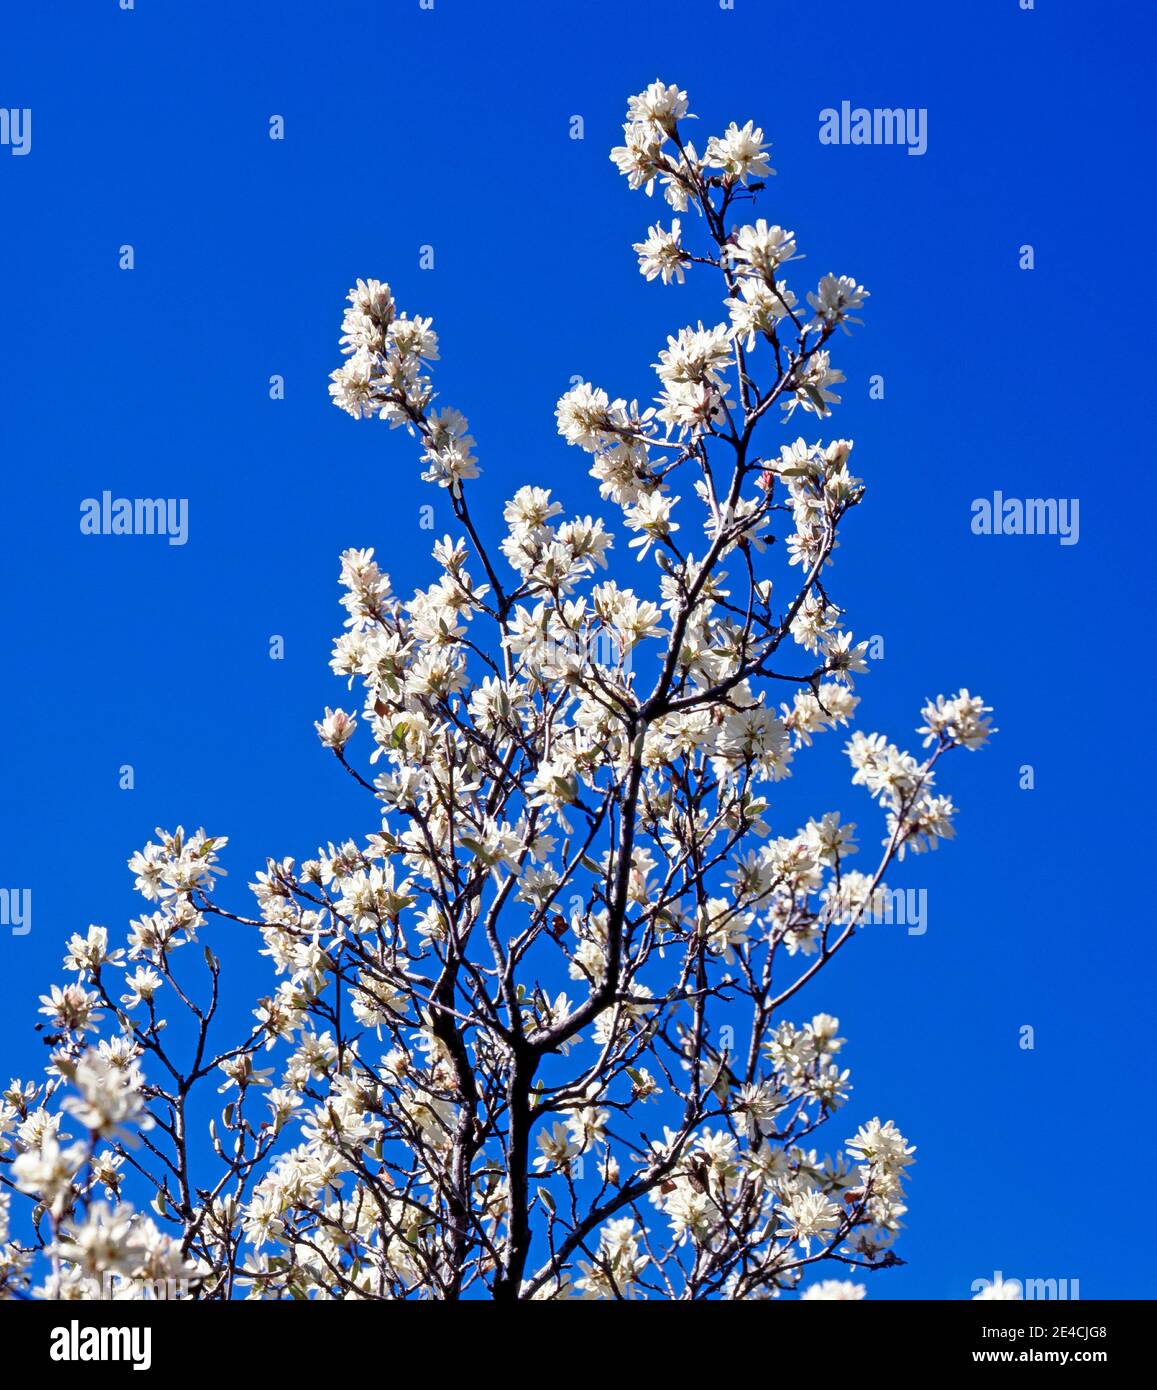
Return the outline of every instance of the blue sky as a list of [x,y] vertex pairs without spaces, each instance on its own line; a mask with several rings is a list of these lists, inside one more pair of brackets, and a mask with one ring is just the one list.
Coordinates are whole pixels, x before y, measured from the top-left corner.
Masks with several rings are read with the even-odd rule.
[[[966,1298],[975,1278],[1079,1278],[1082,1297],[1155,1296],[1157,1276],[1138,1230],[1134,1175],[1152,1148],[1152,918],[1143,889],[1154,756],[1142,714],[1154,674],[1147,523],[1155,492],[1140,406],[1154,365],[1140,233],[1152,220],[1149,53],[1155,25],[1136,5],[1015,2],[788,5],[679,0],[569,5],[333,1],[325,5],[71,3],[18,7],[6,17],[0,104],[34,111],[30,155],[0,151],[0,317],[6,337],[0,429],[4,466],[0,887],[32,889],[33,931],[0,934],[3,1079],[42,1067],[34,995],[57,979],[65,937],[95,921],[119,933],[139,908],[124,861],[161,824],[227,833],[234,907],[268,854],[300,856],[370,828],[361,796],[317,744],[311,721],[344,693],[326,665],[338,626],[337,553],[373,545],[402,593],[433,577],[417,509],[432,498],[406,436],[352,423],[327,403],[343,297],[357,275],[389,279],[403,308],[433,316],[443,344],[438,389],[469,416],[485,474],[471,506],[483,516],[523,482],[551,482],[570,511],[598,500],[581,457],[554,434],[553,404],[577,373],[627,397],[651,395],[656,350],[684,323],[721,318],[712,286],[645,284],[629,247],[666,208],[630,193],[608,160],[628,96],[657,76],[687,88],[704,135],[753,117],[773,141],[776,176],[756,211],[797,231],[809,281],[832,269],[870,288],[864,328],[835,351],[848,380],[831,431],[853,438],[869,498],[847,525],[835,575],[857,636],[881,635],[885,655],[862,686],[861,723],[907,741],[924,697],[966,684],[996,706],[1000,736],[983,756],[954,755],[942,780],[960,805],[959,840],[889,881],[928,889],[928,931],[869,930],[804,995],[807,1010],[839,1014],[855,1082],[851,1117],[893,1116],[918,1147],[901,1269],[872,1277],[870,1297]],[[189,499],[189,543],[80,535],[80,500],[112,494]],[[928,151],[821,145],[817,113],[846,99],[859,106],[928,108]],[[1011,497],[1080,498],[1080,538],[973,536],[970,503],[998,490]],[[835,750],[803,765],[815,780],[804,811],[839,807],[874,839],[875,815]],[[247,940],[213,941],[235,968],[238,1012],[264,978]],[[285,141],[267,138],[271,115],[285,117]],[[270,375],[285,377],[285,400],[269,400]],[[135,789],[117,789],[121,765],[134,766]],[[134,270],[117,269],[121,245],[134,246]]]

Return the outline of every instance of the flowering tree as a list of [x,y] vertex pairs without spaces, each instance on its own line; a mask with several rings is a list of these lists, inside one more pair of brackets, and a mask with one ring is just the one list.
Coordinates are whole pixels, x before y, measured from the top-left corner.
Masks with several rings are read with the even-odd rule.
[[[987,740],[987,706],[966,691],[924,706],[922,760],[875,734],[850,733],[851,778],[881,807],[884,841],[860,872],[848,868],[856,829],[829,810],[790,830],[778,823],[769,786],[793,774],[817,736],[853,722],[866,647],[854,641],[827,580],[841,524],[865,493],[849,469],[850,441],[760,443],[779,423],[821,422],[838,400],[830,350],[868,295],[853,279],[826,274],[801,305],[783,277],[797,242],[782,226],[737,218],[772,174],[762,131],[747,122],[696,148],[684,138],[687,94],[658,82],[630,100],[624,142],[611,156],[633,188],[661,192],[677,215],[635,245],[642,274],[671,286],[693,271],[720,277],[726,322],[682,328],[659,354],[657,403],[645,408],[583,383],[558,401],[558,431],[580,449],[630,543],[632,584],[609,576],[618,529],[590,516],[569,518],[547,489],[522,485],[504,508],[505,535],[492,550],[467,501],[478,467],[465,418],[435,404],[428,366],[439,357],[430,320],[399,313],[385,283],[361,280],[350,293],[332,399],[354,418],[386,420],[420,439],[425,478],[445,490],[461,535],[435,545],[435,582],[402,600],[367,549],[340,557],[345,623],[331,666],[361,692],[368,757],[356,752],[358,716],[326,709],[320,739],[367,796],[366,839],[323,848],[314,859],[270,861],[253,886],[259,913],[236,912],[218,899],[220,837],[162,832],[129,862],[149,907],[116,950],[102,926],[72,938],[64,965],[72,979],[43,998],[55,1045],[46,1084],[13,1082],[0,1110],[0,1181],[33,1201],[32,1245],[0,1232],[0,1276],[8,1289],[65,1298],[177,1288],[193,1297],[763,1298],[806,1287],[806,1297],[862,1297],[861,1283],[803,1277],[809,1265],[871,1270],[892,1263],[912,1148],[891,1122],[867,1122],[830,1158],[811,1146],[849,1094],[836,1018],[790,1021],[796,998],[871,914],[892,863],[952,835],[953,804],[934,782],[943,755]],[[212,941],[223,920],[252,931],[276,978],[245,1032],[228,1035]],[[141,1186],[151,1194],[151,1217],[124,1201]],[[205,1092],[225,1091],[204,1134]]]

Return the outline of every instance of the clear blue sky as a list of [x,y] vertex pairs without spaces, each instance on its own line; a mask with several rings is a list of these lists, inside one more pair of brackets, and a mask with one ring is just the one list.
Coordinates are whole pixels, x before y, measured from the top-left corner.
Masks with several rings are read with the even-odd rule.
[[[1154,486],[1144,402],[1154,369],[1146,264],[1150,255],[1153,16],[1140,4],[999,0],[800,4],[664,0],[565,5],[346,0],[309,4],[42,2],[6,14],[0,105],[33,108],[32,153],[0,152],[3,481],[0,886],[33,890],[33,932],[0,935],[2,1079],[41,1068],[34,996],[56,979],[66,935],[97,921],[119,934],[139,909],[124,862],[159,823],[226,833],[235,907],[267,854],[300,856],[370,828],[362,798],[315,741],[311,720],[345,693],[327,669],[341,548],[374,545],[403,593],[432,576],[417,508],[432,497],[404,435],[350,422],[326,401],[344,293],[357,275],[388,278],[405,309],[434,316],[442,344],[439,390],[469,416],[485,475],[473,507],[482,514],[524,482],[550,480],[570,509],[590,510],[595,485],[554,431],[553,404],[576,372],[628,397],[651,395],[656,348],[683,323],[721,318],[712,288],[646,285],[628,247],[664,207],[630,193],[607,159],[628,97],[658,75],[688,88],[704,134],[753,117],[773,141],[777,176],[757,211],[796,230],[810,280],[827,270],[854,275],[871,289],[865,328],[836,352],[849,381],[831,429],[852,438],[869,499],[848,524],[836,574],[857,636],[882,635],[886,655],[861,687],[863,724],[908,740],[923,697],[967,683],[996,706],[1000,735],[985,755],[953,757],[943,780],[960,805],[959,840],[890,881],[928,889],[928,933],[866,932],[805,995],[807,1010],[839,1014],[857,1087],[847,1117],[893,1116],[917,1146],[902,1269],[871,1277],[870,1297],[961,1298],[982,1276],[1079,1278],[1082,1296],[1157,1296],[1136,1184],[1153,1150],[1153,917],[1146,893],[1154,762],[1148,719],[1154,671],[1149,579]],[[108,488],[114,495],[189,498],[189,544],[81,536],[79,502]],[[1080,542],[971,535],[970,501],[994,494],[1080,499]],[[928,108],[928,153],[819,144],[819,109],[852,105]],[[784,816],[839,807],[876,839],[873,811],[837,755],[809,762],[818,790]],[[247,941],[233,939],[237,1011],[266,979]],[[270,115],[285,117],[286,140],[268,140]],[[286,400],[268,399],[273,373],[285,376]],[[285,660],[268,659],[270,635],[285,637]],[[1035,790],[1018,789],[1020,765],[1035,767]],[[136,269],[117,269],[123,243],[134,245]],[[1036,269],[1017,268],[1023,243],[1035,246]],[[435,247],[435,270],[417,268],[422,244]],[[124,763],[135,767],[135,790],[117,790]],[[884,375],[885,399],[869,400],[870,375]]]

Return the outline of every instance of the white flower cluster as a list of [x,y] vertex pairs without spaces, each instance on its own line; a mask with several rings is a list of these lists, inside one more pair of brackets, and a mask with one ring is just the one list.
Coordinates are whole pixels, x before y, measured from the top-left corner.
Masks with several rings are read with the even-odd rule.
[[425,445],[426,479],[457,491],[462,481],[480,476],[466,419],[452,408],[426,413],[435,393],[425,365],[438,359],[438,343],[429,318],[413,318],[397,312],[390,287],[379,280],[359,280],[348,296],[349,305],[342,322],[341,348],[348,360],[331,374],[329,392],[335,404],[358,420],[376,418],[421,431]]
[[43,1298],[85,1301],[110,1298],[126,1301],[168,1300],[189,1296],[194,1281],[202,1281],[208,1271],[182,1254],[180,1241],[161,1232],[151,1219],[135,1212],[128,1204],[114,1205],[100,1201],[90,1204],[83,1218],[63,1222],[59,1236],[48,1252],[58,1260],[59,1272],[49,1276],[36,1295]]
[[935,775],[932,765],[944,751],[957,746],[974,750],[982,746],[993,731],[983,714],[989,708],[966,691],[948,699],[940,695],[935,705],[930,704],[922,711],[927,722],[918,732],[929,734],[925,741],[937,743],[935,755],[923,763],[877,734],[868,735],[856,730],[846,748],[854,770],[852,783],[863,786],[887,809],[887,844],[893,847],[901,859],[909,848],[917,853],[936,848],[939,842],[955,835],[952,819],[956,809],[950,797],[934,793]]

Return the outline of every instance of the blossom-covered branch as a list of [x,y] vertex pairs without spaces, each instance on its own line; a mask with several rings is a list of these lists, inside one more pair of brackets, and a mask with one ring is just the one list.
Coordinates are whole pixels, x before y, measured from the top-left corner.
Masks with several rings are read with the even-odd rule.
[[[641,273],[678,295],[711,278],[726,317],[677,329],[657,355],[658,396],[647,406],[584,382],[558,401],[557,431],[583,454],[613,519],[568,513],[551,490],[526,483],[507,502],[497,546],[467,503],[479,465],[465,416],[434,401],[432,321],[400,312],[386,283],[361,279],[349,295],[331,396],[352,417],[400,426],[419,440],[424,479],[446,490],[458,531],[435,544],[433,582],[403,599],[368,549],[341,555],[344,623],[331,666],[359,696],[356,710],[326,709],[317,733],[366,798],[366,836],[268,865],[255,881],[256,915],[228,907],[217,891],[223,838],[161,832],[130,864],[150,908],[116,950],[102,927],[72,939],[65,967],[74,978],[43,999],[55,1043],[47,1082],[12,1083],[0,1115],[0,1182],[34,1202],[35,1243],[7,1239],[0,1260],[9,1289],[88,1297],[112,1269],[129,1291],[167,1277],[198,1298],[764,1298],[807,1288],[806,1297],[861,1297],[862,1283],[803,1277],[821,1262],[842,1274],[894,1264],[912,1148],[891,1121],[863,1123],[832,1156],[814,1146],[850,1093],[836,1018],[782,1013],[869,916],[895,862],[952,836],[953,801],[937,789],[942,757],[987,741],[990,710],[967,690],[924,706],[922,760],[875,734],[849,733],[852,778],[883,810],[880,844],[861,873],[856,827],[826,807],[800,825],[784,825],[772,787],[801,770],[815,738],[852,725],[866,659],[829,580],[843,523],[865,496],[847,441],[791,437],[826,421],[839,400],[831,351],[869,297],[853,278],[827,274],[799,300],[788,282],[797,238],[783,226],[737,220],[773,175],[762,130],[733,124],[695,151],[686,92],[657,82],[632,99],[615,163],[634,189],[660,190],[675,215],[635,245]],[[274,978],[247,1026],[229,1033],[220,1004],[213,936],[226,922],[253,934]],[[213,1086],[228,1098],[202,1137],[191,1120]],[[130,1209],[125,1194],[148,1190],[153,1216]]]

